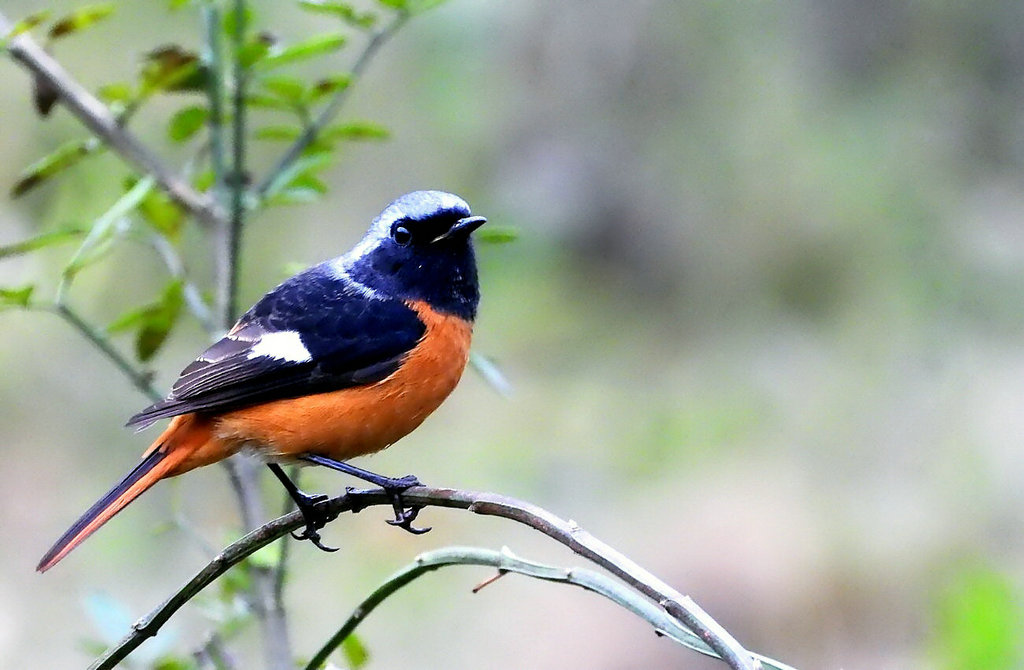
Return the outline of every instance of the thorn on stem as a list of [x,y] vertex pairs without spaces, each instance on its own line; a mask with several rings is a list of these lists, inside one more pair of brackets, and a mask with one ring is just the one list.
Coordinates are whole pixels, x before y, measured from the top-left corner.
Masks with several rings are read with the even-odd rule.
[[500,568],[497,573],[481,582],[471,590],[473,594],[480,592],[484,588],[497,581],[505,575],[508,572]]

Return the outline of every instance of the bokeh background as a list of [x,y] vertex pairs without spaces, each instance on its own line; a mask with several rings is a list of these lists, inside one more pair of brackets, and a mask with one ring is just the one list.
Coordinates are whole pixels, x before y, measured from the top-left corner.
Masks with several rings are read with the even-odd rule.
[[[251,222],[244,243],[243,301],[248,304],[300,265],[348,250],[380,207],[404,191],[428,187],[455,190],[495,223],[519,228],[518,242],[479,248],[483,295],[475,348],[498,362],[515,387],[508,400],[470,373],[448,403],[412,437],[361,465],[442,485],[493,490],[527,499],[575,520],[699,602],[748,647],[805,669],[1020,668],[1024,515],[1022,290],[1024,286],[1024,4],[1010,0],[972,2],[660,0],[564,2],[453,0],[408,25],[384,50],[356,91],[346,114],[390,127],[390,142],[349,145],[329,175],[332,193],[319,204],[270,209]],[[43,578],[32,567],[51,541],[134,462],[153,435],[132,435],[120,425],[146,402],[95,350],[51,315],[6,311],[0,315],[0,525],[0,657],[9,668],[85,666],[82,641],[110,635],[89,613],[122,607],[132,619],[148,611],[206,562],[201,543],[168,523],[177,517],[214,547],[237,537],[237,513],[223,470],[212,468],[160,485]],[[374,668],[721,668],[654,636],[643,623],[592,595],[511,576],[471,596],[488,571],[462,568],[427,577],[386,604],[361,629]],[[372,587],[423,550],[455,543],[510,548],[524,556],[567,566],[581,562],[552,543],[506,522],[429,509],[423,516],[434,532],[417,538],[386,527],[382,510],[334,522],[325,539],[344,548],[331,556],[297,544],[287,597],[297,649],[309,655]],[[172,40],[198,48],[198,16],[154,1],[121,3],[114,18],[55,47],[55,55],[89,87],[132,77],[141,53]],[[19,200],[0,199],[0,244],[100,215],[118,195],[126,171],[106,155]],[[2,60],[0,184],[13,184],[22,166],[83,131],[64,109],[42,122],[32,111],[28,76]],[[150,252],[127,244],[75,283],[74,303],[100,324],[153,297],[165,279]],[[72,247],[0,262],[0,286],[36,282],[45,296]],[[286,2],[253,2],[263,25],[288,40],[336,28]],[[183,321],[153,365],[162,388],[205,342],[200,327]],[[202,643],[213,598],[186,609],[154,643],[184,652]],[[182,100],[169,97],[148,107],[132,125],[171,161],[188,154],[165,140],[163,125]],[[192,228],[183,241],[196,282],[209,282],[210,265],[202,234]],[[352,482],[307,470],[306,487],[333,492]],[[337,72],[351,62],[352,49],[298,72]],[[256,631],[248,628],[234,646],[259,659]],[[0,8],[12,18],[29,13],[38,3],[8,0]],[[257,172],[279,146],[254,153]],[[280,493],[266,481],[268,506],[280,505]]]

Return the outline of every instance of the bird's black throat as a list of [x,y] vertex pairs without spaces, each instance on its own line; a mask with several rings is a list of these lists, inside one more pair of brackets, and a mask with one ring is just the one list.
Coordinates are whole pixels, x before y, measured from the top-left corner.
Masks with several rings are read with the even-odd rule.
[[426,302],[435,310],[471,321],[475,319],[480,296],[474,250],[468,237],[460,237],[423,246],[400,247],[393,244],[384,244],[372,250],[349,269],[349,273],[356,281],[392,297]]

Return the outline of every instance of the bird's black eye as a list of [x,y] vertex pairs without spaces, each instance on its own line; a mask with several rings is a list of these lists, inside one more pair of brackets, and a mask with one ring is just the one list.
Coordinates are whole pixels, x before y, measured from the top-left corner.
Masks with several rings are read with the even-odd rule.
[[397,225],[392,228],[392,237],[397,244],[404,247],[408,245],[412,240],[412,234],[405,226]]

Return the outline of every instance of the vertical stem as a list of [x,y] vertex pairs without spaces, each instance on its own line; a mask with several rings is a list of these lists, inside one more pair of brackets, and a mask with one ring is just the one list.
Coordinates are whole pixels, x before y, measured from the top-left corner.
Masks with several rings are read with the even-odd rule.
[[214,177],[213,195],[219,205],[225,206],[224,184],[225,172],[225,148],[223,129],[223,85],[224,80],[223,55],[220,36],[221,32],[221,11],[215,3],[207,3],[202,8],[202,16],[205,35],[205,45],[203,58],[208,74],[207,94],[209,106],[208,124],[210,135],[210,149],[211,165]]
[[[279,606],[283,607],[283,596],[287,572],[290,543],[285,540],[282,545],[277,563],[274,568],[274,600]],[[283,506],[281,512],[281,516],[285,515],[295,506],[290,494],[286,492],[284,495]],[[288,473],[289,478],[298,486],[300,482],[300,470],[297,466],[293,466]]]
[[[205,37],[204,60],[208,70],[207,94],[210,113],[209,118],[211,167],[214,175],[213,194],[218,203],[226,208],[228,197],[226,185],[230,185],[232,194],[237,190],[226,163],[223,99],[224,95],[224,54],[221,44],[222,14],[216,3],[210,2],[203,6],[202,14]],[[216,275],[216,317],[218,328],[223,331],[232,326],[235,299],[237,268],[237,237],[236,230],[240,225],[232,211],[227,219],[219,224],[214,233]],[[236,62],[237,47],[232,49],[232,63]]]
[[[245,140],[246,117],[245,94],[247,72],[239,57],[245,42],[247,9],[245,0],[233,0],[233,30],[230,36],[231,71],[233,86],[231,100],[231,138],[232,150],[230,170],[226,169],[223,132],[214,132],[214,118],[223,123],[223,112],[218,110],[223,86],[223,69],[220,73],[220,82],[211,93],[211,159],[220,179],[222,195],[225,187],[230,196],[228,221],[218,230],[217,252],[219,317],[223,329],[229,329],[237,317],[237,304],[240,242],[245,220],[245,198],[247,186],[245,159]],[[276,588],[277,579],[272,569],[254,564],[250,566],[252,578],[249,599],[261,628],[267,670],[289,670],[293,666],[286,614],[280,595]],[[266,516],[259,484],[259,464],[252,459],[237,455],[225,462],[238,499],[246,529],[257,528]],[[214,35],[221,26],[209,24],[218,13],[213,9],[207,23],[210,51],[214,54],[219,37]]]
[[[267,670],[289,670],[293,667],[290,637],[288,632],[287,615],[276,587],[275,569],[254,563],[248,565],[252,579],[252,587],[248,595],[248,600],[260,623],[266,660]],[[237,455],[230,459],[228,471],[240,500],[244,524],[247,529],[258,528],[263,522],[265,512],[259,486],[258,469],[263,466],[254,459]]]
[[244,44],[246,28],[246,0],[234,0],[234,29],[232,37],[232,69],[233,77],[232,118],[232,167],[229,177],[231,196],[229,219],[224,242],[225,252],[232,261],[228,265],[223,286],[223,320],[225,328],[230,328],[237,315],[238,265],[237,261],[244,218],[244,198],[247,185],[245,166],[245,90],[247,74],[239,56]]

